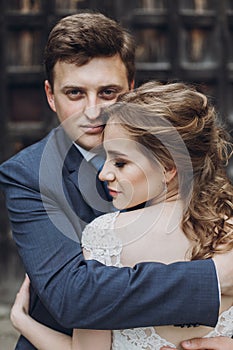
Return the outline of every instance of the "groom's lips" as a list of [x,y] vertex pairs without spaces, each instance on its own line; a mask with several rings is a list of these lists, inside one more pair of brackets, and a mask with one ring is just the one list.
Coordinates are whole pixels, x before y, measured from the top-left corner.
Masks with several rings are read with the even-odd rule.
[[97,134],[102,133],[104,129],[104,125],[85,125],[87,126],[83,126],[83,128],[85,131],[85,133],[90,134]]

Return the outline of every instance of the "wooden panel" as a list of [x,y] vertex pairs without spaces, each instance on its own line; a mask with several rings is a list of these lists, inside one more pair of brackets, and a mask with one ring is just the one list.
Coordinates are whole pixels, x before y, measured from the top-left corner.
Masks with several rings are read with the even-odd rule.
[[6,3],[6,11],[12,12],[16,11],[22,14],[29,13],[36,13],[42,10],[42,5],[41,0],[8,0]]

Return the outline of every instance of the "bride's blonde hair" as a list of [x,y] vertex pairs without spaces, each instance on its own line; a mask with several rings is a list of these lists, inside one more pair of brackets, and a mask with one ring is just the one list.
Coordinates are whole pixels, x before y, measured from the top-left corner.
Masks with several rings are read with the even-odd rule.
[[[163,84],[153,81],[142,85],[137,89],[120,96],[119,103],[107,108],[107,117],[115,119],[126,129],[130,136],[142,146],[142,151],[147,149],[147,155],[156,157],[167,170],[175,166],[182,175],[186,179],[181,190],[182,196],[188,196],[187,188],[191,189],[190,199],[182,221],[182,228],[185,234],[194,242],[191,254],[191,259],[210,258],[216,253],[225,252],[233,249],[233,226],[229,221],[233,216],[233,187],[227,177],[226,172],[226,166],[232,152],[232,145],[226,132],[220,125],[214,106],[210,104],[206,96],[198,91],[193,86],[182,83],[175,83]],[[177,140],[178,133],[189,154],[192,168],[192,175],[187,164],[187,158],[184,154],[184,148]],[[169,125],[158,123],[158,119],[168,121]],[[161,135],[166,135],[166,143],[164,139]],[[193,187],[187,184],[192,181]]]

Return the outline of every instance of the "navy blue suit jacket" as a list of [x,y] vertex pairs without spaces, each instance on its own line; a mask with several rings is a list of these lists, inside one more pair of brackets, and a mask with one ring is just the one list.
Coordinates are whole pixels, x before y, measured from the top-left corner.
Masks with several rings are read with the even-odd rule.
[[[83,158],[77,149],[66,136],[60,127],[51,132],[46,138],[24,150],[0,166],[0,183],[5,195],[14,239],[33,287],[31,300],[30,313],[37,320],[59,331],[70,334],[73,328],[108,329],[116,329],[156,325],[189,325],[202,324],[214,326],[217,321],[219,304],[216,272],[212,260],[185,262],[167,265],[159,263],[141,263],[132,268],[123,268],[107,267],[94,260],[84,261],[79,240],[83,227],[97,216],[108,210],[109,202],[94,199],[99,196],[95,190],[96,175],[92,173],[92,167]],[[28,350],[35,348],[21,337],[16,349]],[[98,191],[105,195],[101,183],[97,181]],[[91,200],[95,201],[94,208],[91,204]]]

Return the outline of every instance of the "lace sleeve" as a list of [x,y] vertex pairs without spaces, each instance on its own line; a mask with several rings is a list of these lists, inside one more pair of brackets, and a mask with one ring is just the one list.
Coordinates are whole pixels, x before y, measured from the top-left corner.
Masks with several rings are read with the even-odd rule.
[[233,333],[233,306],[227,310],[222,313],[221,314],[219,317],[218,322],[214,330],[208,333],[205,337],[210,337],[223,336],[232,337]]
[[114,212],[103,215],[99,217],[86,226],[83,232],[82,237],[82,247],[87,250],[90,254],[89,259],[94,259],[106,265],[111,266],[121,267],[120,260],[120,256],[122,249],[122,243],[120,239],[116,235],[114,229],[114,223],[117,216],[120,212]]

